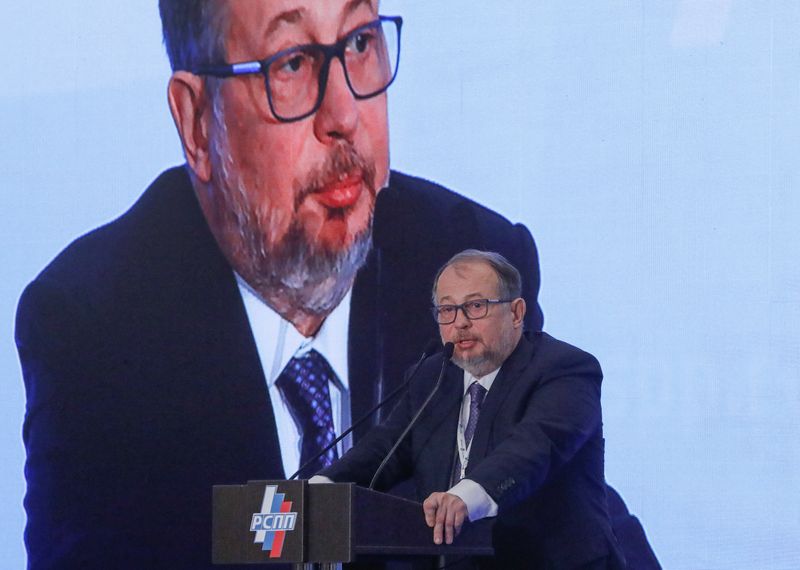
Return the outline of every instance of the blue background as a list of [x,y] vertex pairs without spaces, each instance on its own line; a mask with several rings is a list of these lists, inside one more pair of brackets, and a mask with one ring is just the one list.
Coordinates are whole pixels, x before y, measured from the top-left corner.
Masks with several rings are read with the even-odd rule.
[[[665,569],[800,568],[800,262],[800,3],[793,1],[680,0],[579,2],[510,0],[488,2],[385,0],[381,12],[405,16],[400,76],[390,92],[392,167],[439,181],[529,226],[540,247],[545,330],[596,354],[603,365],[607,476],[642,520]],[[4,178],[0,195],[0,268],[0,323],[4,323],[0,351],[0,560],[5,568],[23,567],[23,449],[21,441],[24,393],[13,343],[13,316],[21,289],[69,240],[123,212],[160,170],[183,160],[164,95],[169,71],[161,44],[156,2],[44,1],[6,5],[4,33],[0,36],[0,172]]]

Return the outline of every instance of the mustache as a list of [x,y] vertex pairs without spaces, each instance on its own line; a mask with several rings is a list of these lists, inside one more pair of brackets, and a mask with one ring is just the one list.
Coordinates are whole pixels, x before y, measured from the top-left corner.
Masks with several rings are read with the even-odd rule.
[[349,174],[358,173],[364,185],[372,198],[375,198],[377,191],[375,187],[375,166],[358,152],[349,142],[341,141],[335,146],[322,164],[310,170],[301,182],[296,185],[295,192],[294,207],[296,211],[300,206],[310,195],[321,191],[327,185],[338,181]]
[[453,340],[455,342],[459,342],[467,340],[473,340],[478,341],[481,339],[478,336],[469,334],[460,334],[458,332]]

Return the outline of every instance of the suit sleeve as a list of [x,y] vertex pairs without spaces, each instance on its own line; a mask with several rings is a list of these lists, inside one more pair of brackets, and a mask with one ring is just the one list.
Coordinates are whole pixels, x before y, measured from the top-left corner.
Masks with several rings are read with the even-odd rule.
[[[99,339],[92,340],[81,314],[89,303],[74,299],[40,280],[30,285],[23,294],[17,313],[16,338],[27,396],[23,435],[27,456],[25,467],[27,490],[25,501],[27,520],[25,536],[30,568],[59,567],[145,567],[152,562],[139,540],[147,527],[134,513],[133,505],[120,504],[114,489],[137,477],[136,473],[122,473],[113,465],[125,441],[109,441],[109,411],[113,394],[104,394],[102,374],[94,367],[104,347]],[[146,495],[137,499],[146,502]]]
[[[480,484],[500,506],[521,501],[532,495],[555,473],[576,455],[601,425],[600,390],[602,375],[597,359],[586,353],[573,348],[559,354],[540,380],[533,383],[526,397],[522,418],[514,426],[510,434],[468,473],[467,477]],[[532,373],[527,369],[523,374]]]

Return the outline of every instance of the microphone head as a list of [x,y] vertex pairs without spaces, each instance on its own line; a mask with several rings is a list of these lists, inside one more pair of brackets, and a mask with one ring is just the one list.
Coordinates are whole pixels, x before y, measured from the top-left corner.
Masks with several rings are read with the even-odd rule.
[[423,353],[423,358],[426,358],[436,353],[439,349],[441,345],[440,341],[436,339],[430,339],[425,346]]
[[444,358],[448,360],[452,357],[454,350],[454,343],[450,342],[446,342],[444,346],[443,355],[444,353]]

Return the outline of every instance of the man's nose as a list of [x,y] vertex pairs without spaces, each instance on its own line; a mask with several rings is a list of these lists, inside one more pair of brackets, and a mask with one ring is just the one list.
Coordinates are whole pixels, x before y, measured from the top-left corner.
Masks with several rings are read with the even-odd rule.
[[334,58],[330,65],[328,78],[323,99],[314,119],[315,136],[322,142],[328,142],[343,139],[351,143],[359,120],[357,101],[349,88],[342,63],[338,58]]
[[463,308],[459,308],[456,312],[456,317],[453,325],[457,328],[467,328],[471,326],[471,320],[467,317]]

